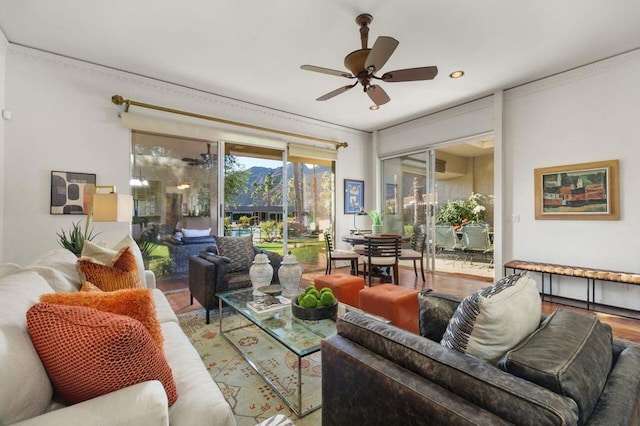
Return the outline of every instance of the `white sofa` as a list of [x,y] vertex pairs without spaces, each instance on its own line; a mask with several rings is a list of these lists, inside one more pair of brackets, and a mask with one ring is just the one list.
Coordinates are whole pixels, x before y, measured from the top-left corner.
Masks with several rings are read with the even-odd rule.
[[38,355],[31,342],[26,325],[26,311],[39,300],[41,294],[55,292],[77,291],[81,285],[75,268],[76,256],[64,249],[56,249],[47,253],[30,265],[23,267],[13,264],[0,265],[0,425],[18,424],[23,425],[176,425],[236,425],[232,410],[206,369],[197,352],[181,329],[176,316],[164,295],[155,288],[155,278],[152,272],[145,271],[146,286],[153,289],[155,304],[164,339],[164,352],[173,374],[178,396],[177,401],[169,408],[163,385],[158,381],[143,382],[90,400],[66,407],[52,401],[53,388]]

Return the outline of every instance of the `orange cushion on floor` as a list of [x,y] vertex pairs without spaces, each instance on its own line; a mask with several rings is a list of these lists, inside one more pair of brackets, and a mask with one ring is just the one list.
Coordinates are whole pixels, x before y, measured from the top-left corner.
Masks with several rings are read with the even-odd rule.
[[419,335],[418,308],[418,291],[391,284],[382,284],[376,286],[364,288],[359,295],[360,303],[360,307],[363,311],[389,319],[393,325],[404,329]]
[[319,290],[326,287],[331,289],[334,295],[338,300],[340,302],[355,307],[359,307],[359,292],[364,288],[365,280],[361,277],[340,273],[333,274],[316,277],[314,280],[315,287]]

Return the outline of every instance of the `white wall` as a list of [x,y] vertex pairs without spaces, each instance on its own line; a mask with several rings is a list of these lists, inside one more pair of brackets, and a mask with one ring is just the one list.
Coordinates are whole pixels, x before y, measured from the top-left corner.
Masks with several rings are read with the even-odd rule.
[[381,157],[425,147],[439,143],[461,139],[491,132],[493,130],[492,111],[493,96],[474,101],[439,112],[421,118],[379,131],[380,141],[377,154]]
[[[348,232],[350,216],[343,215],[341,192],[343,178],[371,180],[369,149],[372,135],[284,113],[149,79],[10,44],[6,59],[6,108],[13,111],[13,120],[5,122],[5,148],[3,168],[5,179],[4,220],[3,261],[24,264],[34,260],[37,255],[57,246],[56,232],[78,220],[84,220],[85,216],[49,215],[50,172],[54,170],[96,173],[98,185],[115,184],[120,192],[129,192],[129,165],[130,133],[120,123],[116,113],[122,109],[111,102],[112,95],[119,94],[128,99],[180,109],[236,121],[329,139],[349,142],[349,148],[339,150],[337,177],[336,224],[338,233]],[[95,223],[96,231],[105,231],[96,239],[113,245],[128,229],[125,224]],[[148,113],[137,108],[138,113]]]
[[[4,235],[5,221],[4,223],[5,208],[6,204],[4,200],[5,173],[4,173],[6,157],[5,152],[5,126],[4,119],[0,117],[0,241],[4,241]],[[6,57],[8,45],[8,42],[2,30],[0,30],[0,110],[5,110],[5,86],[6,64]],[[0,263],[3,258],[3,245],[0,243]]]
[[[638,166],[640,125],[638,118],[640,99],[640,50],[505,92],[504,111],[504,141],[506,196],[504,201],[505,215],[520,215],[520,223],[505,224],[504,235],[505,259],[522,259],[635,272],[640,273],[640,228],[636,227],[640,203],[637,187],[640,182],[640,170]],[[621,217],[619,221],[580,221],[534,220],[534,168],[607,160],[620,159],[620,207]],[[603,303],[640,309],[640,287],[603,282],[596,289],[596,299]],[[586,280],[554,278],[554,291],[566,296],[586,298]]]
[[[640,229],[636,224],[640,209],[640,199],[636,189],[640,181],[640,167],[636,166],[640,151],[640,121],[638,117],[640,101],[640,50],[638,50],[504,92],[504,102],[496,110],[503,110],[503,169],[504,200],[497,200],[497,205],[504,204],[503,216],[520,215],[519,223],[502,223],[503,234],[502,247],[504,260],[521,259],[618,270],[640,273]],[[620,159],[621,220],[617,221],[566,221],[534,220],[534,188],[533,177],[535,168],[611,159]],[[483,129],[492,130],[492,109],[473,108],[468,105],[436,114],[380,132],[380,153],[393,153],[400,147],[405,150],[468,136]],[[595,301],[640,310],[640,287],[598,282]],[[554,294],[585,299],[586,295],[586,281],[555,277]]]

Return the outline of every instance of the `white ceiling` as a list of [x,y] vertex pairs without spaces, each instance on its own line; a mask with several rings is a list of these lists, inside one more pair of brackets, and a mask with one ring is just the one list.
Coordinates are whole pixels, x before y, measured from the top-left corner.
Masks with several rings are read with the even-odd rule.
[[[640,1],[636,0],[392,0],[278,0],[264,1],[180,0],[120,0],[98,1],[76,0],[0,0],[0,28],[11,43],[23,45],[296,114],[367,131],[379,129],[521,84],[640,47]],[[438,65],[439,74],[433,81],[381,83],[392,101],[373,112],[368,109],[372,102],[361,90],[354,89],[325,102],[318,102],[314,99],[353,80],[300,70],[299,65],[310,64],[344,71],[343,59],[350,52],[360,48],[359,30],[354,18],[361,13],[371,13],[374,18],[370,27],[369,48],[380,35],[395,37],[401,43],[382,71],[433,65]],[[457,69],[465,70],[465,76],[457,81],[447,75]]]

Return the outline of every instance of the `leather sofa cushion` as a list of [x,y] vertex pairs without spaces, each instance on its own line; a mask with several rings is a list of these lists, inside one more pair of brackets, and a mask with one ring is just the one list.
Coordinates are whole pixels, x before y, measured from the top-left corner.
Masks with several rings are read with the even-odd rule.
[[562,309],[558,309],[531,335],[521,344],[507,353],[499,363],[499,367],[505,371],[544,387],[558,394],[570,397],[577,403],[579,410],[579,423],[583,424],[590,416],[606,383],[612,364],[612,334],[610,326],[602,323],[594,316],[585,315]]
[[489,411],[514,424],[545,425],[565,425],[576,424],[578,415],[577,405],[572,399],[555,393],[500,370],[494,366],[478,359],[447,348],[438,343],[388,324],[383,323],[352,312],[347,312],[343,317],[336,320],[337,334],[370,351],[398,365],[419,375],[485,410]]
[[434,341],[438,342],[441,340],[450,320],[460,303],[462,299],[461,297],[444,293],[434,292],[431,288],[420,292],[418,296],[419,308],[419,319],[420,335]]

